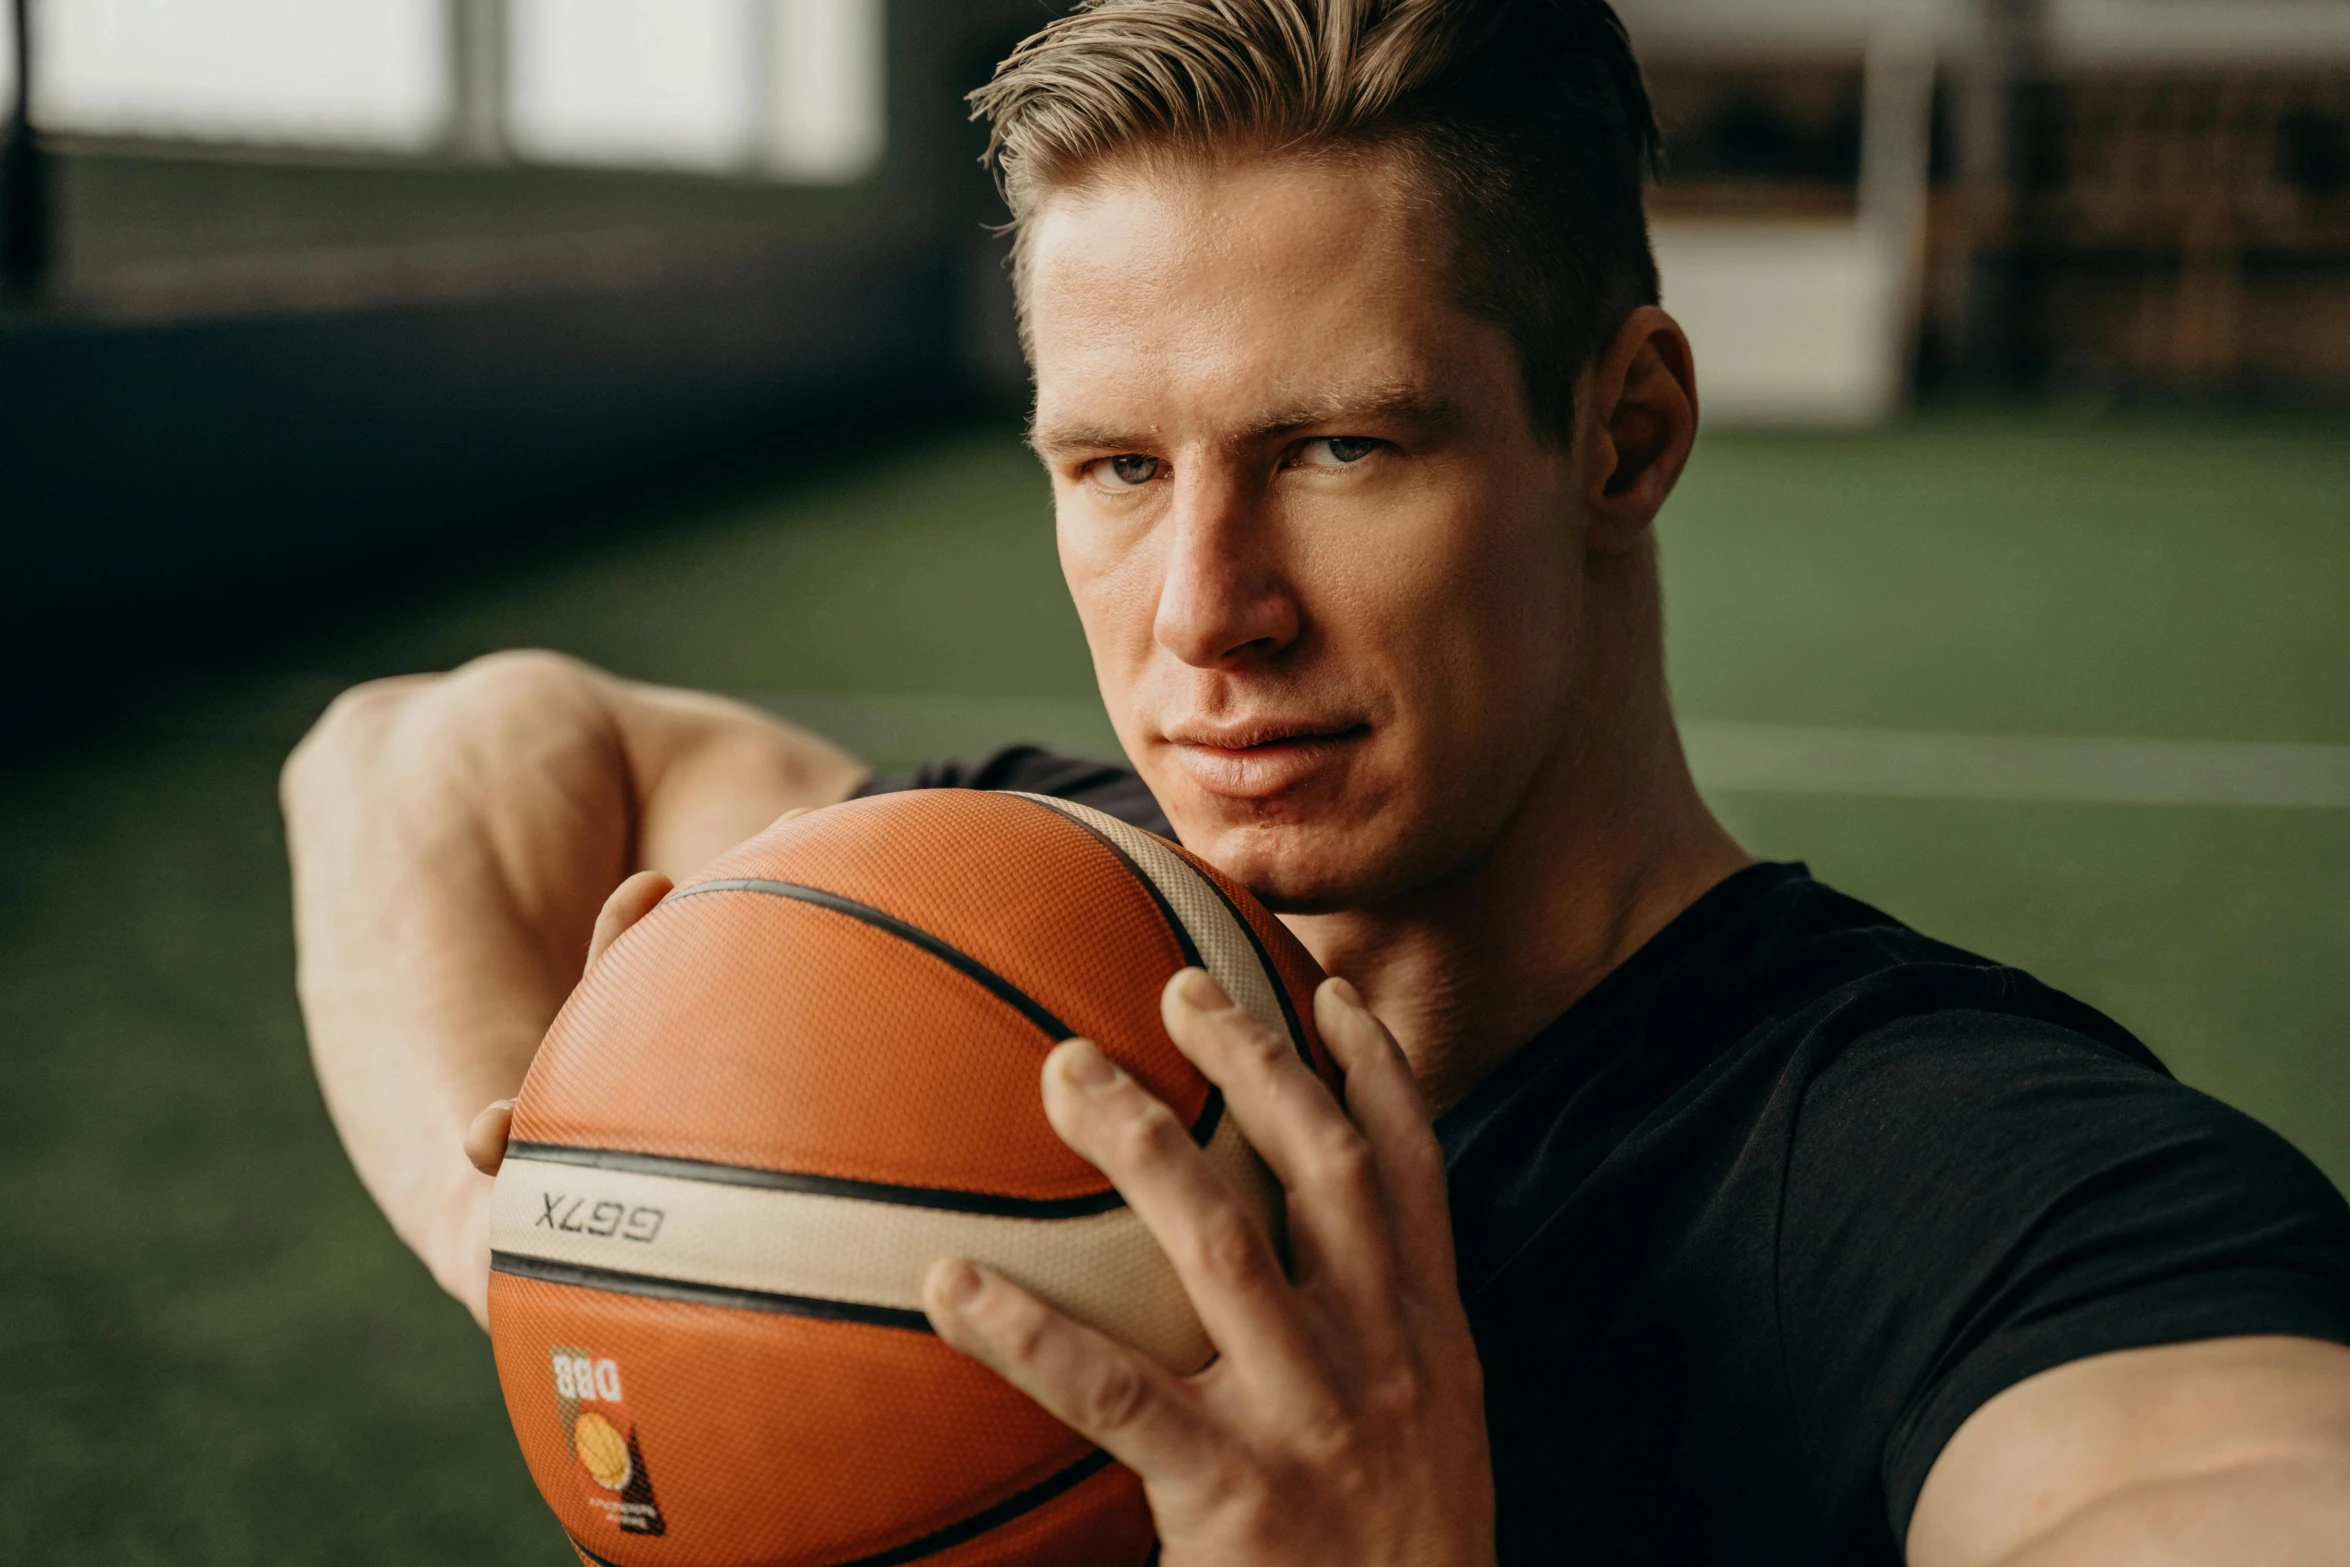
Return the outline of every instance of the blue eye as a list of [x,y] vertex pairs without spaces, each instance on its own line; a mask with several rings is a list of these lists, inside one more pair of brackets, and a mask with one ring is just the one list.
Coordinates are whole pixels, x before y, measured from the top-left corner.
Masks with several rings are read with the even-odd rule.
[[1160,470],[1160,459],[1132,453],[1095,461],[1089,467],[1096,481],[1111,489],[1135,488],[1147,484],[1157,477]]
[[1386,444],[1378,439],[1361,437],[1328,437],[1311,440],[1300,450],[1297,461],[1301,465],[1327,468],[1351,465],[1359,462]]

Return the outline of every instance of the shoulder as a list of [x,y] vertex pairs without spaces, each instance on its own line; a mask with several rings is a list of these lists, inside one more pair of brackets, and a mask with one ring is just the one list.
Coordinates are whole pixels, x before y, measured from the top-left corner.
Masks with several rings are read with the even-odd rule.
[[2108,1352],[2225,1337],[2278,1334],[2350,1342],[2350,1208],[2316,1166],[2266,1126],[2173,1078],[2112,1023],[2074,1028],[2065,1008],[2018,976],[2016,1004],[1913,1010],[1847,1036],[1804,1082],[1787,1156],[1775,1261],[1783,1348],[1824,1445],[1852,1442],[1852,1465],[1875,1459],[1897,1538],[1932,1460],[1966,1417],[1996,1394],[2040,1372]]
[[1025,744],[1007,747],[979,758],[936,760],[908,773],[877,776],[858,792],[864,795],[933,788],[960,788],[1037,794],[1087,805],[1144,830],[1173,840],[1174,834],[1165,814],[1138,775],[1121,764],[1070,757]]
[[[1912,1223],[1998,1213],[2046,1226],[2061,1215],[2048,1205],[2062,1195],[2066,1207],[2161,1190],[2172,1214],[2254,1199],[2291,1199],[2314,1215],[2350,1218],[2330,1183],[2288,1143],[2248,1116],[2174,1079],[2142,1044],[2103,1016],[2010,970],[1987,976],[2008,995],[1902,1008],[1834,1040],[1805,1074],[1790,1145],[1790,1203],[1861,1204]],[[1894,987],[1911,994],[1942,987],[1912,974]]]

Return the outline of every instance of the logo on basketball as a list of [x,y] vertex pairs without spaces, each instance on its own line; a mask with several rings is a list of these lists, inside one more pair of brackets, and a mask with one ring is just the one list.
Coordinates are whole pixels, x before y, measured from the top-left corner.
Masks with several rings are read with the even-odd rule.
[[613,1359],[568,1346],[556,1346],[549,1352],[559,1416],[576,1463],[582,1499],[609,1523],[626,1533],[659,1536],[667,1530],[644,1459],[639,1434],[625,1404],[621,1368]]

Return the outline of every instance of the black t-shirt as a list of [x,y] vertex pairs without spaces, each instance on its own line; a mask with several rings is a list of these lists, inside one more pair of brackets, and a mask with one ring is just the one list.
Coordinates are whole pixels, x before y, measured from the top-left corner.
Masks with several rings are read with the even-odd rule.
[[[1946,1441],[1977,1407],[2024,1377],[2100,1352],[2234,1335],[2289,1334],[2350,1343],[2350,1207],[2309,1162],[2260,1124],[2173,1080],[2144,1046],[2103,1015],[2013,970],[1931,940],[1787,865],[1756,864],[1714,887],[1441,1118],[1464,1296],[1486,1371],[1503,1562],[1896,1564],[1920,1487]],[[1133,773],[1022,748],[869,786],[1017,788],[1079,800],[1163,834],[1166,820]]]

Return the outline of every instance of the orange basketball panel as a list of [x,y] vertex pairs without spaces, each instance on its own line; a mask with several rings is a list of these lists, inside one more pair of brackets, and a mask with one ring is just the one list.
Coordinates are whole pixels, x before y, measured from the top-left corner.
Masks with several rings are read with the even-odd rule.
[[[925,1332],[645,1298],[494,1274],[489,1295],[493,1346],[512,1421],[535,1481],[575,1540],[619,1567],[835,1567],[936,1535],[1064,1475],[1094,1450],[1009,1385]],[[1076,1486],[1018,1531],[1049,1546],[1063,1527],[1074,1537],[1119,1532],[1115,1484]]]
[[745,877],[811,885],[870,905],[928,932],[995,971],[1152,1084],[1185,1080],[1190,1070],[1158,1025],[1158,991],[1185,960],[1179,942],[1151,892],[1117,852],[1079,824],[1032,801],[978,791],[929,789],[846,802],[772,828],[696,872],[686,885]]
[[[1131,1472],[1114,1465],[1088,1473],[1073,1489],[1014,1519],[968,1538],[926,1549],[927,1541],[839,1567],[880,1567],[884,1564],[929,1567],[1146,1567],[1155,1541],[1152,1522],[1140,1482]],[[582,1567],[606,1567],[572,1541]]]
[[[610,950],[566,1006],[533,1064],[515,1109],[515,1137],[872,1181],[1051,1199],[1099,1193],[1107,1182],[1054,1135],[1042,1111],[1037,1074],[1054,1041],[966,976],[887,932],[814,905],[753,892],[706,894],[658,908]],[[1185,1062],[1186,1077],[1153,1085],[1196,1115],[1207,1086]]]
[[1107,1464],[1061,1495],[970,1540],[920,1557],[921,1567],[1143,1567],[1156,1539],[1140,1480],[1122,1466]]

